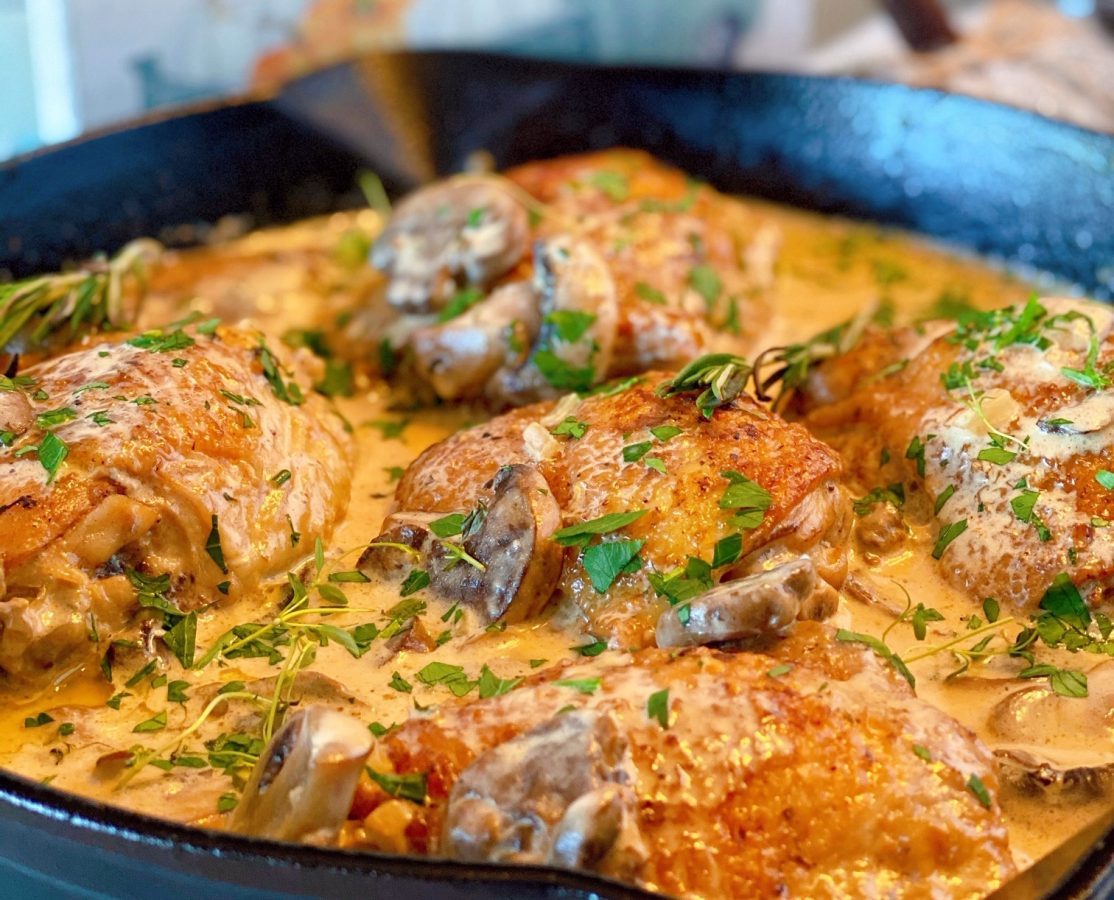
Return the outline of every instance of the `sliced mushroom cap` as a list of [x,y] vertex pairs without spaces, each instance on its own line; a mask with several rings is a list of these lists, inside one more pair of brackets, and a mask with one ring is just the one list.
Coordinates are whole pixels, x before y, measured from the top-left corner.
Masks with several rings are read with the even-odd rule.
[[32,425],[34,421],[34,413],[29,400],[20,390],[13,391],[0,391],[0,432],[8,432],[15,435],[20,435],[26,432]]
[[449,797],[442,831],[441,850],[447,857],[461,860],[550,864],[591,869],[618,877],[631,877],[647,856],[638,828],[636,798],[630,785],[632,777],[626,741],[611,716],[593,711],[577,710],[556,716],[532,730],[485,752],[461,773]]
[[504,366],[521,364],[524,351],[533,341],[540,327],[541,316],[537,297],[528,282],[516,282],[497,289],[486,299],[449,321],[416,329],[409,338],[418,374],[431,385],[439,397],[446,400],[482,396],[485,385],[498,369]]
[[603,257],[586,242],[563,236],[536,243],[535,248],[535,269],[534,288],[540,299],[541,327],[526,363],[518,368],[507,367],[496,373],[487,387],[488,397],[500,405],[515,405],[555,397],[572,390],[584,389],[605,379],[611,367],[618,323],[618,302],[613,278]]
[[1087,672],[1087,693],[1086,697],[1062,696],[1046,684],[1034,685],[1012,693],[993,707],[989,718],[990,732],[1001,746],[998,752],[1004,783],[1024,793],[1036,792],[1093,796],[1114,792],[1114,662],[1106,662]]
[[529,226],[527,213],[496,178],[477,176],[440,182],[411,193],[396,208],[384,232],[371,249],[371,264],[388,274],[387,300],[393,307],[409,312],[430,312],[441,308],[458,289],[468,286],[485,288],[510,270],[527,254]]
[[429,522],[440,517],[434,514],[416,514],[398,513],[387,517],[382,526],[380,533],[365,549],[358,560],[357,567],[360,572],[371,578],[387,578],[396,576],[413,568],[415,559],[427,552],[432,537],[428,527]]
[[813,561],[806,557],[799,557],[769,570],[721,584],[687,602],[664,613],[658,620],[656,628],[656,642],[659,647],[683,647],[727,641],[784,637],[796,620],[803,605],[817,588],[818,579]]
[[563,550],[552,538],[561,523],[560,509],[545,480],[534,467],[520,464],[502,467],[490,484],[492,495],[481,525],[463,540],[463,548],[484,567],[483,571],[435,545],[430,554],[429,573],[434,589],[443,596],[475,610],[484,621],[520,621],[538,614],[548,602],[561,575]]
[[231,831],[288,841],[327,841],[333,838],[347,817],[364,764],[372,746],[371,734],[360,721],[323,706],[312,706],[295,712],[275,735],[253,770],[232,820]]

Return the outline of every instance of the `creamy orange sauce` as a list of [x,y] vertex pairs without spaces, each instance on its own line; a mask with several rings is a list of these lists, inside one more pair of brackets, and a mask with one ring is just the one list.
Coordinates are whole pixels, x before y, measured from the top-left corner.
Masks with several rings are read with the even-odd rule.
[[[127,783],[103,758],[139,745],[167,754],[174,748],[203,754],[203,743],[235,729],[236,704],[216,711],[178,748],[178,737],[203,712],[203,697],[232,682],[274,677],[279,670],[263,658],[226,660],[186,672],[171,658],[162,670],[169,682],[186,682],[187,703],[167,702],[167,687],[148,677],[124,686],[144,663],[138,656],[119,665],[111,688],[97,672],[87,672],[34,698],[8,697],[0,707],[0,764],[69,791],[182,820],[213,824],[219,798],[233,790],[229,778],[210,769],[148,767]],[[1022,301],[1033,286],[976,259],[965,258],[904,235],[762,203],[754,204],[782,230],[782,246],[777,267],[777,315],[762,343],[769,346],[805,339],[873,305],[891,313],[897,322],[925,318],[961,301],[985,308]],[[375,213],[364,211],[253,234],[218,247],[177,254],[165,263],[144,313],[145,325],[160,324],[191,308],[233,320],[245,316],[277,335],[291,328],[317,327],[358,300],[368,275],[332,259],[346,232],[372,233],[381,225]],[[319,648],[311,670],[333,679],[361,718],[386,726],[451,695],[443,685],[423,685],[417,673],[434,660],[462,666],[471,679],[486,665],[500,678],[515,678],[575,655],[572,648],[591,639],[564,622],[550,621],[470,633],[438,600],[429,597],[420,618],[429,634],[443,641],[433,652],[393,651],[379,639],[358,660],[335,643]],[[405,467],[424,448],[485,415],[467,407],[392,411],[386,386],[363,378],[352,398],[338,400],[339,409],[355,430],[357,453],[352,497],[346,518],[324,544],[325,570],[315,574],[312,556],[316,535],[302,535],[311,581],[354,568],[361,548],[374,537],[390,507],[394,467]],[[906,623],[891,630],[891,646],[908,655],[963,633],[971,603],[945,584],[927,557],[933,536],[921,532],[908,552],[868,572],[890,611],[845,598],[837,624],[874,635],[882,633],[905,605],[904,588],[913,600],[938,609],[945,620],[930,623],[926,642],[917,642]],[[1024,687],[995,662],[974,666],[967,677],[947,680],[955,660],[946,652],[911,663],[920,697],[957,718],[994,747],[1003,745],[987,726],[991,707],[1009,692]],[[1006,794],[1003,799],[1015,854],[1022,865],[1042,855],[1111,806],[1108,798],[1053,806]],[[197,640],[199,656],[230,628],[244,622],[268,623],[277,614],[277,590],[202,613]],[[397,592],[342,581],[349,607],[341,613],[302,620],[351,627],[367,622],[385,624],[385,612],[400,602]],[[166,727],[145,731],[141,724],[166,711]],[[46,712],[53,720],[30,728],[24,722]],[[1114,759],[1114,733],[1107,727],[1108,759]],[[1075,752],[1068,734],[1061,749],[1068,756]],[[413,686],[411,692],[396,689],[401,681]]]

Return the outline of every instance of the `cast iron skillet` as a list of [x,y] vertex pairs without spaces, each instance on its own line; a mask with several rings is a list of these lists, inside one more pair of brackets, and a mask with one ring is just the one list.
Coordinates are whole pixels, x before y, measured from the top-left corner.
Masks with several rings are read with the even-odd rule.
[[[257,227],[355,205],[354,177],[361,168],[377,170],[392,193],[460,168],[475,150],[489,151],[498,166],[615,144],[641,147],[728,190],[904,227],[1013,263],[1040,268],[1094,296],[1114,299],[1114,139],[996,105],[935,92],[844,79],[578,66],[455,52],[380,55],[304,78],[270,100],[236,102],[147,121],[25,158],[0,169],[0,267],[22,277],[149,234],[175,244],[189,237],[178,225],[213,222],[226,213],[249,214]],[[339,853],[197,831],[89,802],[0,771],[0,896],[129,896],[254,898],[277,892],[334,896],[564,898],[649,896],[633,889],[575,873]],[[1050,889],[1056,898],[1105,898],[1114,890],[1114,832],[1108,824],[1079,837],[1060,860],[1013,890],[1016,897]]]

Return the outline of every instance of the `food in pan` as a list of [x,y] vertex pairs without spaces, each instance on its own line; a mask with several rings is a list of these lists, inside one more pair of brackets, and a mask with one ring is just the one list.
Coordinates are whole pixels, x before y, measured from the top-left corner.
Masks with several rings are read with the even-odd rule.
[[384,272],[386,303],[405,314],[391,325],[389,341],[413,376],[445,399],[486,397],[495,406],[518,405],[592,387],[606,379],[663,367],[680,367],[706,350],[747,351],[769,318],[768,299],[779,232],[753,211],[639,152],[615,150],[520,167],[503,177],[466,175],[419,190],[401,203],[371,250],[371,262]]
[[583,869],[662,892],[696,896],[985,895],[1112,805],[1114,669],[1108,566],[1109,312],[1088,301],[1043,298],[1012,275],[903,236],[725,196],[638,152],[616,150],[449,178],[387,207],[371,181],[372,208],[157,256],[142,287],[111,281],[134,256],[0,292],[0,524],[0,662],[8,712],[0,728],[0,762],[63,789],[205,827],[347,849]]
[[309,389],[314,360],[293,360],[285,347],[273,351],[260,333],[220,327],[214,322],[150,330],[120,339],[100,340],[24,369],[0,382],[0,424],[6,456],[0,469],[0,558],[4,559],[0,611],[0,671],[11,685],[56,683],[105,652],[141,609],[162,613],[163,640],[188,663],[198,609],[226,596],[233,603],[294,565],[304,555],[291,533],[326,534],[344,513],[349,493],[349,442],[335,414]]

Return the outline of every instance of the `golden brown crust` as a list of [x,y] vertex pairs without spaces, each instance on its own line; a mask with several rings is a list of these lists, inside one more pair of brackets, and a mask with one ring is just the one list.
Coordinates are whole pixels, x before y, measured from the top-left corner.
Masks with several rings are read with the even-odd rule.
[[[729,483],[723,472],[736,472],[757,483],[770,495],[770,505],[759,527],[744,532],[744,557],[784,535],[804,502],[841,472],[837,456],[800,427],[770,414],[745,395],[705,420],[690,396],[659,398],[654,391],[669,375],[653,371],[625,391],[585,398],[570,414],[588,427],[580,439],[549,438],[551,455],[538,458],[528,445],[527,428],[546,437],[557,422],[552,420],[553,402],[520,409],[458,434],[426,450],[408,469],[395,491],[396,508],[409,512],[450,512],[470,509],[501,465],[536,464],[562,510],[565,526],[613,514],[645,509],[643,516],[623,529],[621,537],[642,541],[641,559],[659,573],[684,565],[690,556],[711,561],[716,543],[738,530],[729,524],[730,513],[717,505]],[[654,624],[667,605],[654,597],[645,569],[618,577],[606,594],[595,590],[575,549],[568,550],[559,592],[575,600],[598,633],[612,635],[620,646],[643,646],[651,641]],[[623,447],[649,441],[651,446],[641,461],[624,462]],[[673,425],[682,431],[664,443],[652,436],[651,427]],[[804,551],[820,537],[809,531],[798,549]],[[645,464],[647,458],[661,460],[663,473]],[[842,496],[833,495],[830,502],[841,506]]]
[[[297,406],[279,399],[264,378],[258,334],[222,328],[215,337],[192,333],[193,343],[164,353],[130,345],[126,340],[102,341],[32,367],[22,373],[35,382],[27,391],[37,416],[64,408],[70,412],[59,423],[37,425],[0,454],[0,670],[13,677],[46,678],[57,662],[108,640],[136,608],[135,592],[124,575],[129,567],[149,576],[172,574],[170,601],[186,612],[226,595],[234,599],[258,586],[263,578],[283,572],[304,553],[290,540],[291,531],[325,536],[346,509],[349,482],[348,439],[324,401],[311,393],[306,372],[280,349],[277,358],[284,382],[294,383],[301,374],[305,401]],[[50,432],[68,451],[53,480],[32,450]],[[207,550],[216,516],[226,572]],[[284,468],[293,474],[280,485],[270,480]]]
[[[901,891],[905,896],[968,896],[993,889],[1014,871],[999,810],[985,808],[966,785],[973,775],[996,797],[997,785],[990,756],[961,725],[911,699],[906,691],[865,658],[850,676],[845,668],[806,656],[777,671],[778,660],[761,654],[724,654],[702,649],[678,654],[645,650],[619,669],[583,665],[557,670],[498,699],[444,705],[433,717],[412,721],[384,739],[381,752],[398,773],[427,772],[429,799],[407,831],[410,850],[438,853],[446,799],[462,772],[482,753],[540,725],[566,706],[595,710],[616,720],[633,764],[637,825],[648,852],[634,877],[641,885],[667,893],[725,896],[837,896]],[[362,819],[387,798],[368,780],[359,791],[352,816]],[[668,689],[668,730],[646,712],[649,695]],[[589,697],[555,681],[598,676],[600,687]],[[813,633],[813,643],[831,640]]]

